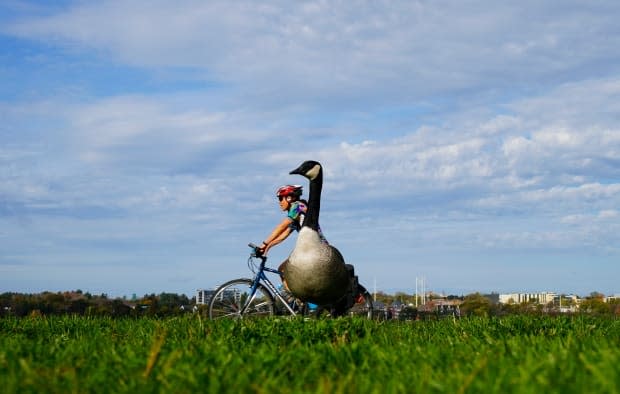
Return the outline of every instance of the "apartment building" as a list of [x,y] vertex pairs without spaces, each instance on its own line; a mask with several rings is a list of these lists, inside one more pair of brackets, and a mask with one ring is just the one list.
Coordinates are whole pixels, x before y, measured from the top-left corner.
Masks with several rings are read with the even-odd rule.
[[499,303],[504,304],[514,303],[515,304],[528,303],[532,303],[547,304],[553,301],[557,296],[557,294],[552,292],[542,292],[538,293],[519,293],[499,294]]

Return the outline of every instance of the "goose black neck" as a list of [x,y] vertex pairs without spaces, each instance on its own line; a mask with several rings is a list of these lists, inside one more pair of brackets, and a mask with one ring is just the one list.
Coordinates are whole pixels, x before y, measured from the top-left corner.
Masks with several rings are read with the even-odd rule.
[[309,192],[308,207],[304,221],[302,226],[309,227],[317,232],[319,228],[320,200],[321,200],[322,185],[323,181],[322,169],[315,179],[311,180],[309,186]]

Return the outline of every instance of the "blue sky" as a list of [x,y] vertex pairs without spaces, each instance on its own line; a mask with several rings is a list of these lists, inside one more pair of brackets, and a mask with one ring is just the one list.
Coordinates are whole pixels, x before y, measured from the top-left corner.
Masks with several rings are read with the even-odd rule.
[[[0,291],[39,292],[77,289],[114,295],[172,292],[189,294],[247,274],[248,242],[261,242],[282,216],[273,197],[277,186],[306,181],[287,173],[307,158],[322,161],[326,173],[320,222],[327,237],[355,267],[363,284],[388,292],[414,290],[416,277],[425,277],[429,289],[444,293],[551,291],[586,295],[592,291],[620,294],[620,36],[620,4],[616,1],[493,2],[361,1],[263,1],[83,1],[37,2],[8,0],[0,8]],[[281,262],[294,245],[294,236],[270,254],[271,261]]]

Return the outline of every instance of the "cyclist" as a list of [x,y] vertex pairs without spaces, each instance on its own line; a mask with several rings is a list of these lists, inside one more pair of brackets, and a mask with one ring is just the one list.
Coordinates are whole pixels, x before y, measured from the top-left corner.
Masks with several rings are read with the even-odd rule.
[[[265,240],[260,248],[261,254],[266,256],[267,252],[274,246],[286,240],[292,232],[300,230],[307,210],[307,202],[301,198],[303,191],[302,185],[284,185],[277,189],[276,194],[279,201],[280,210],[287,212],[287,216],[279,223]],[[285,260],[278,268],[279,272],[284,272],[288,260]],[[283,279],[284,290],[288,293],[288,287]],[[319,233],[323,242],[327,243],[320,230]]]

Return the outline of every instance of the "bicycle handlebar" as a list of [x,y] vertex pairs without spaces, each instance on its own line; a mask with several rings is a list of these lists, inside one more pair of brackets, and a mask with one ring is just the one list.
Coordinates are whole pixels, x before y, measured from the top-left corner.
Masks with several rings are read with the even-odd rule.
[[253,254],[254,256],[259,258],[266,259],[266,257],[262,255],[261,250],[260,252],[260,247],[252,243],[249,243],[248,246],[253,249]]

